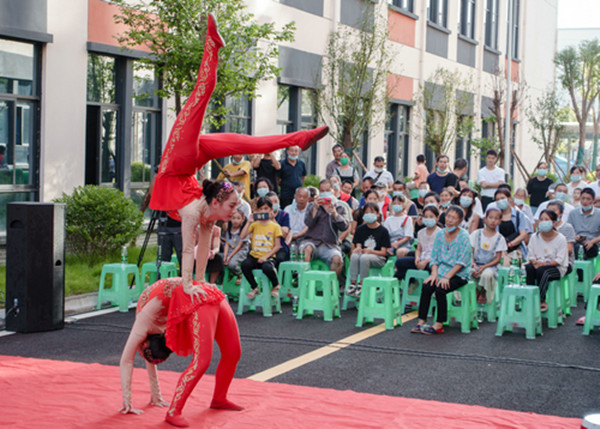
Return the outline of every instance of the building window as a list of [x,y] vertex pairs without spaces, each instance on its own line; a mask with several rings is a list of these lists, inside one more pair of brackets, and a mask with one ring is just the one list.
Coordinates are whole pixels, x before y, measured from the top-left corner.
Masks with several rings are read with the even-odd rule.
[[[317,127],[317,116],[315,98],[316,95],[313,89],[284,85],[278,85],[277,113],[277,124],[278,132],[282,134],[302,130],[312,129]],[[316,174],[317,150],[318,142],[308,150],[300,153],[300,158],[305,162],[308,174]]]
[[413,13],[414,11],[414,0],[388,0],[388,4],[395,6],[396,8],[404,10]]
[[429,0],[428,11],[428,20],[434,23],[443,27],[447,27],[448,4],[447,0]]
[[461,0],[461,8],[460,8],[458,28],[460,34],[471,39],[475,39],[475,24],[476,0]]
[[385,152],[387,160],[387,168],[395,177],[402,178],[408,175],[409,141],[409,123],[410,107],[403,105],[389,102],[386,116],[385,137]]
[[497,49],[498,35],[498,12],[499,4],[498,0],[486,0],[485,27],[485,45],[493,49]]
[[[519,29],[520,7],[520,0],[512,0],[512,19],[509,20],[512,30],[511,40],[512,50],[511,54],[513,59],[519,58]],[[507,54],[508,52],[508,37],[507,39]]]
[[[467,160],[468,164],[468,168],[470,168],[470,163],[471,141],[472,135],[470,131],[469,134],[461,136],[459,135],[457,136],[455,148],[455,159],[463,158]],[[461,122],[465,120],[473,120],[466,115],[462,115],[457,119]],[[467,169],[467,176],[469,172]]]
[[40,47],[34,44],[0,39],[0,235],[6,236],[6,203],[18,201],[37,201],[38,184],[39,144],[40,117],[39,113],[40,99],[39,81]]
[[[481,136],[482,140],[491,142],[496,140],[496,135],[495,122],[489,118],[483,118],[481,124]],[[482,148],[480,152],[480,168],[483,168],[486,164],[486,155],[487,149]]]

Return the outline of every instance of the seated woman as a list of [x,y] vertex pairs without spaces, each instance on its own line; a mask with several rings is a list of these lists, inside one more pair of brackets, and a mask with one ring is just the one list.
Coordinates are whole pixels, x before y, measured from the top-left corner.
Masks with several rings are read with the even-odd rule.
[[389,251],[389,255],[394,255],[400,258],[406,256],[410,250],[414,233],[412,218],[406,214],[404,206],[405,197],[403,195],[393,196],[391,207],[392,211],[384,223],[384,227],[387,229],[390,235],[391,247]]
[[479,228],[480,218],[475,209],[475,198],[477,197],[477,193],[471,189],[467,188],[460,191],[458,199],[459,199],[459,205],[463,208],[465,215],[463,220],[460,226],[468,232],[471,233]]
[[554,211],[558,215],[558,220],[556,224],[556,230],[564,236],[567,242],[569,261],[568,268],[566,274],[569,274],[573,271],[575,258],[574,246],[576,234],[572,225],[562,220],[564,212],[564,202],[557,200],[552,200],[547,204],[547,209]]
[[252,290],[247,295],[248,299],[253,299],[259,292],[258,285],[252,272],[253,269],[259,268],[263,271],[270,281],[273,287],[271,293],[272,297],[278,297],[280,287],[275,268],[275,257],[281,246],[280,238],[282,234],[280,226],[274,220],[273,205],[270,199],[266,197],[260,197],[257,202],[257,208],[254,214],[254,222],[250,223],[246,225],[241,235],[242,240],[250,234],[250,251],[247,257],[242,263],[242,271],[244,276],[251,286]]
[[522,261],[527,259],[527,243],[529,239],[529,235],[533,232],[531,223],[524,213],[512,206],[512,198],[509,190],[503,188],[497,190],[494,195],[496,207],[500,209],[502,213],[501,221],[498,230],[505,239],[507,243],[507,250],[504,256],[503,266],[509,266],[513,258],[517,259],[519,266]]
[[[435,334],[440,334],[444,332],[443,325],[447,318],[447,300],[446,295],[467,283],[472,259],[472,252],[469,234],[459,226],[463,219],[464,213],[460,207],[453,205],[448,208],[445,218],[446,228],[438,232],[435,237],[430,264],[431,274],[425,281],[423,285],[420,299],[417,324],[411,331],[412,333]],[[437,321],[431,326],[425,326],[431,298],[434,293],[437,301]]]
[[523,187],[515,189],[514,196],[513,200],[516,207],[520,210],[528,217],[531,222],[534,222],[534,216],[531,207],[524,202],[528,197],[527,190]]
[[558,216],[553,210],[546,209],[540,214],[539,231],[532,236],[529,242],[528,262],[525,266],[527,274],[527,284],[532,285],[537,284],[540,290],[541,312],[547,311],[548,306],[546,302],[546,294],[549,282],[553,280],[559,280],[566,274],[569,262],[567,242],[564,236],[555,229],[558,222]]
[[417,248],[414,255],[409,255],[397,259],[395,263],[395,275],[399,281],[403,280],[408,269],[428,270],[435,237],[440,228],[438,227],[439,211],[435,205],[424,206],[422,223],[426,226],[417,233]]
[[440,193],[440,211],[445,212],[446,210],[452,203],[453,196],[452,191],[448,188],[443,188],[441,192]]
[[258,177],[255,182],[255,197],[250,203],[251,209],[253,213],[256,209],[256,203],[260,197],[265,197],[269,193],[274,191],[274,186],[272,182],[268,179],[263,177]]
[[497,285],[497,269],[503,253],[507,248],[505,239],[496,229],[500,223],[501,217],[501,213],[499,209],[488,205],[484,219],[484,228],[476,230],[471,234],[470,241],[474,251],[472,277],[478,282],[477,297],[479,303],[482,304],[493,302],[495,289]]
[[[383,267],[387,259],[387,251],[390,247],[390,237],[387,229],[381,225],[379,221],[380,217],[378,206],[374,203],[366,203],[364,207],[364,212],[363,216],[364,224],[357,227],[353,240],[354,248],[351,255],[350,262],[350,284],[346,292],[346,295],[360,297],[361,287],[362,281],[367,278],[371,267]],[[357,284],[359,273],[361,282]]]

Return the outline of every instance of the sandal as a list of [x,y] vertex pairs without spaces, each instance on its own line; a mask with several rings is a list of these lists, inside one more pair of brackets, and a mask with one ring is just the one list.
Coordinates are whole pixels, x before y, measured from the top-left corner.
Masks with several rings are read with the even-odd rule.
[[271,291],[271,296],[275,298],[279,297],[279,291],[281,287],[279,284],[278,286],[274,287]]
[[256,289],[253,289],[249,292],[247,294],[247,298],[250,299],[254,299],[259,292],[258,288],[254,288]]
[[347,288],[345,293],[349,296],[353,296],[355,293],[357,288],[355,284],[350,284]]
[[432,326],[427,326],[422,329],[421,332],[422,333],[426,335],[431,335],[442,334],[445,332],[444,331],[443,327],[438,329],[436,329]]
[[548,304],[546,302],[542,302],[540,306],[541,312],[546,312],[548,309]]
[[418,324],[412,328],[410,332],[412,333],[416,333],[421,334],[423,329],[424,325]]

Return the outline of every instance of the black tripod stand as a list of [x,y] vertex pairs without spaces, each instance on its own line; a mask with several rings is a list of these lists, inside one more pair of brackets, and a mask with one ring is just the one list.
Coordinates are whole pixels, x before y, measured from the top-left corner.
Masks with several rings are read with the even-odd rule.
[[[157,267],[157,280],[160,280],[160,267],[162,262],[161,258],[162,236],[164,233],[160,231],[161,229],[160,225],[164,225],[165,220],[160,216],[161,212],[156,210],[152,210],[151,218],[149,223],[141,250],[138,258],[137,265],[139,269],[141,263],[144,257],[147,246],[151,235],[158,220],[159,223],[157,245],[156,265]],[[133,287],[134,280],[133,278],[130,287]]]

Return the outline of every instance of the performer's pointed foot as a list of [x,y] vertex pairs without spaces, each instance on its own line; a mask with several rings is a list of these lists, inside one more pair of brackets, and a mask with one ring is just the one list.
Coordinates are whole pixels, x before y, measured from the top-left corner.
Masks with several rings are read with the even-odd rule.
[[323,126],[312,130],[308,130],[307,133],[312,134],[306,144],[300,148],[304,151],[308,150],[314,143],[326,136],[329,132],[329,127],[327,126]]
[[238,411],[244,410],[244,407],[242,407],[226,399],[221,401],[213,400],[211,403],[210,408],[215,409],[227,410]]
[[224,47],[226,44],[223,38],[220,34],[218,30],[217,20],[213,13],[210,13],[208,20],[208,35],[216,42],[219,47]]
[[172,416],[167,413],[166,418],[165,416],[165,421],[170,424],[177,427],[189,427],[189,424],[185,418],[180,414],[176,414]]

